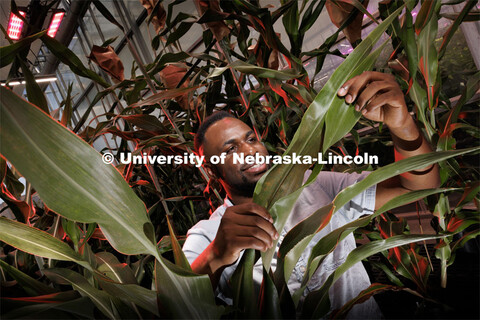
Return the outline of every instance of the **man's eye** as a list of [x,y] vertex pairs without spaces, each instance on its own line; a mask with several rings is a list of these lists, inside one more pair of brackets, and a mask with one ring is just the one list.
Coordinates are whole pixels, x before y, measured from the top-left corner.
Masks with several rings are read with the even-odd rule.
[[256,142],[257,141],[256,137],[251,137],[247,140],[250,142]]
[[226,152],[227,154],[232,152],[236,149],[235,148],[234,146],[230,147],[229,147]]

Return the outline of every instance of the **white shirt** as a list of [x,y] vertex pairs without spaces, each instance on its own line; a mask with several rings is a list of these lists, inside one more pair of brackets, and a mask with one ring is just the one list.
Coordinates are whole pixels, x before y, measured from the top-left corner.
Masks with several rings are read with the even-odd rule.
[[[321,172],[314,181],[302,191],[294,207],[284,228],[280,234],[277,251],[287,232],[299,222],[320,208],[330,203],[340,191],[364,178],[369,172],[348,174],[332,172]],[[291,293],[295,292],[301,285],[310,253],[314,245],[324,236],[336,229],[366,214],[372,214],[375,206],[375,200],[376,186],[372,186],[355,197],[335,213],[327,226],[315,235],[298,261],[287,284]],[[191,263],[201,254],[214,239],[226,208],[234,205],[226,198],[224,204],[216,209],[209,220],[202,220],[189,230],[183,249],[187,259]],[[339,308],[356,296],[371,284],[363,265],[359,262],[342,275],[331,287],[329,293],[332,310]],[[344,262],[348,254],[356,247],[354,236],[350,234],[338,244],[337,248],[327,257],[312,277],[304,293],[305,296],[311,291],[319,289],[330,274]],[[381,314],[373,298],[372,298],[361,304],[355,305],[348,315],[348,318],[379,318]],[[218,297],[227,303],[232,304],[228,281],[237,267],[238,262],[224,269],[216,292]],[[254,267],[254,280],[259,286],[262,280],[262,263],[260,258]],[[275,256],[271,264],[273,272],[276,267]],[[304,182],[312,172],[306,171]]]

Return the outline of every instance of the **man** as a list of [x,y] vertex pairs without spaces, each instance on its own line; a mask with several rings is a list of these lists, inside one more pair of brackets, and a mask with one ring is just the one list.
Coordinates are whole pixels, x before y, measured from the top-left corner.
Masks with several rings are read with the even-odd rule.
[[[347,174],[328,172],[321,172],[314,182],[302,191],[283,231],[275,230],[272,219],[266,209],[251,202],[255,184],[268,169],[267,164],[234,164],[233,153],[268,156],[267,150],[247,125],[226,113],[215,113],[203,122],[196,135],[195,146],[198,152],[208,160],[212,156],[226,154],[224,163],[216,165],[206,162],[205,167],[210,177],[219,181],[227,193],[225,203],[214,212],[209,220],[202,221],[189,230],[183,249],[195,272],[209,275],[219,297],[230,304],[228,280],[233,273],[243,250],[249,248],[264,251],[272,247],[273,241],[280,238],[277,249],[286,233],[301,220],[332,201],[341,190],[361,179],[368,174]],[[430,152],[431,148],[424,139],[408,112],[402,92],[393,76],[377,72],[365,72],[346,82],[338,92],[338,97],[344,97],[346,102],[355,105],[355,109],[368,119],[383,122],[389,127],[394,145],[396,160]],[[440,183],[437,165],[409,172],[374,186],[357,196],[335,214],[329,224],[316,235],[299,260],[288,282],[289,289],[292,293],[300,286],[311,249],[321,237],[364,214],[370,214],[391,199],[412,190],[438,187]],[[339,308],[371,284],[365,270],[360,262],[342,275],[329,291],[332,309]],[[348,235],[327,258],[312,278],[305,294],[320,287],[331,272],[344,262],[346,257],[355,247],[354,235]],[[353,308],[349,316],[357,318],[371,318],[381,315],[374,301],[370,300]],[[261,264],[259,260],[254,269],[254,279],[260,282],[262,274]],[[272,269],[277,265],[274,258]],[[308,170],[304,179],[310,174]]]

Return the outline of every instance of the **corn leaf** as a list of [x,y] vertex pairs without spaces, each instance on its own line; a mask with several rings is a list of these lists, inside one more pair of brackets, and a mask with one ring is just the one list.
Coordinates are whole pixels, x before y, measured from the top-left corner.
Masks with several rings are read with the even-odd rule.
[[302,318],[321,318],[327,313],[330,308],[330,303],[328,291],[331,285],[346,271],[355,264],[368,257],[382,251],[415,242],[441,238],[446,236],[444,235],[418,235],[413,234],[409,235],[401,235],[395,236],[382,240],[373,241],[355,249],[348,255],[344,263],[336,269],[328,278],[325,283],[320,289],[313,291],[306,297],[303,310],[302,311]]
[[65,269],[48,269],[43,272],[51,279],[56,282],[69,284],[83,296],[87,296],[104,315],[111,319],[118,319],[119,315],[118,311],[114,305],[113,298],[107,293],[95,288],[81,275],[71,270]]
[[191,271],[190,263],[188,262],[176,237],[170,219],[171,221],[171,216],[167,215],[167,220],[168,228],[170,236],[171,243],[174,256],[175,263],[179,266],[186,270]]
[[[305,276],[301,287],[294,295],[294,301],[298,304],[298,300],[310,278],[316,270],[321,261],[316,257],[324,257],[329,253],[333,251],[338,243],[357,228],[366,226],[372,219],[381,214],[396,207],[400,206],[425,197],[429,195],[447,191],[457,190],[455,189],[428,189],[424,190],[413,191],[397,197],[388,202],[373,214],[353,221],[333,231],[324,237],[313,247],[307,267],[308,272]],[[335,206],[335,202],[321,208],[298,224],[287,233],[279,250],[279,256],[277,263],[276,277],[284,276],[285,282],[289,277],[299,258],[314,235],[324,227],[330,220],[332,216],[340,206]]]
[[28,295],[32,296],[45,295],[53,293],[57,291],[57,290],[41,282],[36,280],[14,267],[9,265],[9,264],[2,260],[0,260],[0,266],[5,273],[9,274],[12,278],[18,282]]
[[91,269],[90,265],[82,259],[82,257],[65,243],[45,232],[35,228],[26,225],[22,223],[11,220],[4,217],[0,217],[0,240],[22,251],[39,256],[51,259],[66,261],[73,261],[83,266],[88,269]]
[[[118,171],[111,165],[104,164],[101,155],[82,140],[34,106],[19,97],[9,90],[1,88],[0,112],[2,116],[2,120],[0,153],[10,161],[35,188],[44,202],[50,209],[71,220],[86,223],[97,222],[113,247],[125,254],[135,254],[144,253],[157,255],[152,223],[148,220],[145,206],[130,188]],[[25,149],[29,152],[27,157]]]
[[111,295],[116,296],[127,304],[132,303],[158,316],[160,315],[158,310],[157,299],[157,295],[155,291],[147,289],[138,285],[134,284],[124,284],[109,280],[108,278],[100,276],[96,273],[96,278],[99,282],[100,286],[107,292]]
[[49,111],[46,98],[42,90],[36,81],[32,73],[26,64],[21,59],[17,59],[20,65],[26,82],[26,89],[28,101],[37,106],[46,113],[49,114]]
[[223,306],[216,306],[212,286],[208,275],[198,275],[175,265],[162,257],[155,262],[155,285],[157,293],[157,301],[159,305],[160,314],[168,318],[175,318],[214,319],[218,319],[223,312]]
[[116,282],[124,284],[136,284],[137,282],[133,272],[127,264],[121,263],[118,260],[114,255],[108,252],[100,252],[94,255],[98,266],[97,270],[107,277]]
[[[337,127],[329,128],[330,132],[326,131],[324,139],[332,144],[348,132],[360,116],[341,99],[337,96],[337,92],[341,85],[353,76],[360,73],[370,66],[371,59],[367,58],[373,46],[396,16],[401,12],[399,8],[366,37],[337,69],[306,111],[301,123],[292,141],[284,155],[307,155],[316,156],[319,151],[320,144],[325,118],[331,108],[331,118],[335,112],[341,112],[345,119],[335,117],[333,123],[348,122],[345,126],[336,126],[345,129],[343,133]],[[254,201],[268,209],[272,209],[273,204],[282,197],[291,193],[301,185],[305,171],[309,165],[275,165],[258,182],[255,189]],[[282,230],[288,218],[289,209],[293,204],[300,193],[298,192],[287,201],[277,205],[277,210],[269,210],[275,221],[276,230]],[[265,269],[269,269],[275,246],[261,255]],[[323,150],[327,149],[330,145],[324,142]],[[278,209],[281,209],[281,214],[277,214]]]
[[292,69],[275,70],[261,67],[254,65],[249,64],[240,60],[238,60],[225,67],[215,68],[212,72],[207,79],[213,78],[218,76],[228,69],[232,68],[242,73],[251,74],[263,78],[269,78],[279,80],[289,80],[294,79],[299,77],[300,75],[296,70]]
[[[50,295],[46,297],[44,296],[35,297],[40,299],[44,298],[47,300],[40,300],[35,304],[17,308],[7,313],[2,314],[2,319],[12,319],[31,318],[33,314],[38,319],[71,319],[76,318],[85,319],[95,319],[94,312],[95,306],[88,297],[81,297],[63,302],[59,303],[58,302],[44,303],[52,296]],[[72,292],[79,296],[76,291],[70,291]],[[63,293],[56,294],[55,296],[58,296]]]
[[79,58],[75,54],[75,53],[55,39],[48,36],[44,34],[41,38],[46,47],[56,56],[60,61],[69,66],[72,72],[80,76],[88,78],[96,82],[105,88],[110,86],[107,82],[95,72],[85,67]]
[[419,68],[424,77],[427,87],[428,107],[433,108],[436,104],[434,98],[435,94],[434,87],[437,80],[438,62],[437,51],[435,47],[435,40],[438,28],[438,23],[436,15],[434,13],[430,20],[420,33],[418,37],[418,58]]
[[[443,36],[443,40],[441,46],[439,50],[439,59],[443,56],[446,50],[447,45],[462,22],[468,18],[468,14],[473,7],[474,9],[476,2],[474,1],[466,1],[464,6],[462,10],[454,20],[453,24],[450,27],[445,33]],[[477,11],[477,15],[478,17],[478,13]]]
[[6,46],[0,47],[0,68],[7,66],[12,63],[15,58],[15,56],[37,39],[43,36],[48,31],[44,31],[40,32],[21,39],[12,44]]

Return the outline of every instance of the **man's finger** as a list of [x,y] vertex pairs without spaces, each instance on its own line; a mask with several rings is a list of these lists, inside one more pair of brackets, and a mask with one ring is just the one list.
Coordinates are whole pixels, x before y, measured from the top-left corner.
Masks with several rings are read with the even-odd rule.
[[272,223],[259,216],[255,215],[246,216],[244,215],[240,215],[239,214],[237,223],[242,226],[246,226],[255,227],[261,228],[265,232],[271,237],[275,239],[279,238],[278,237],[278,233]]
[[231,207],[237,214],[246,215],[257,215],[263,218],[268,221],[273,222],[273,220],[267,209],[259,205],[252,202]]
[[337,93],[340,96],[345,97],[347,103],[352,103],[356,98],[358,91],[362,88],[366,86],[369,82],[376,81],[385,81],[390,80],[390,75],[378,72],[366,71],[361,74],[350,79],[344,83]]
[[241,250],[246,249],[253,249],[261,251],[266,251],[269,247],[262,241],[254,237],[243,237],[241,236],[236,239],[235,244],[236,247]]
[[361,111],[364,116],[368,113],[372,113],[379,108],[389,103],[395,95],[395,93],[391,92],[387,92],[374,97]]
[[273,237],[264,230],[261,228],[254,226],[243,226],[242,228],[238,228],[236,231],[238,236],[247,237],[254,237],[260,240],[268,246],[269,248],[272,247],[274,241]]
[[375,81],[368,86],[361,92],[360,92],[358,97],[356,100],[355,108],[358,112],[359,111],[371,100],[377,95],[387,90],[392,88],[392,84],[388,82],[384,81]]

